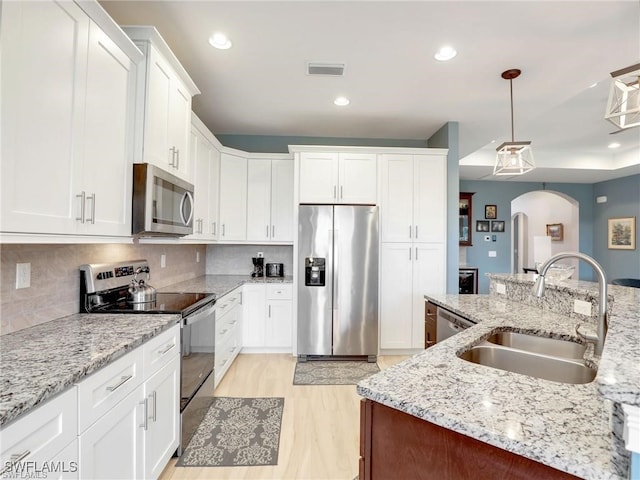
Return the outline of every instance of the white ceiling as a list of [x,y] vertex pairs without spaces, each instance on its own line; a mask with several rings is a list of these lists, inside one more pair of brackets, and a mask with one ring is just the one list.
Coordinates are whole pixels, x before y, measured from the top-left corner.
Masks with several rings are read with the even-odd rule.
[[[636,1],[409,1],[250,1],[104,1],[99,2],[120,25],[155,25],[202,92],[194,98],[193,110],[215,134],[411,139],[427,139],[448,121],[459,121],[461,178],[590,183],[640,173],[640,127],[610,135],[616,128],[604,119],[611,72],[640,62],[640,2]],[[499,75],[508,68],[520,68],[523,74],[513,81],[515,140],[531,140],[538,169],[519,177],[491,177],[495,146],[510,139],[509,83]],[[346,63],[346,72],[343,78],[306,76],[306,64],[310,61]],[[228,35],[234,44],[230,50],[216,50],[207,43],[210,35],[220,30]],[[432,56],[442,44],[452,44],[459,53],[449,62],[437,62]],[[351,104],[340,109],[331,102],[339,95],[349,96]],[[606,147],[613,139],[623,145],[615,151]]]

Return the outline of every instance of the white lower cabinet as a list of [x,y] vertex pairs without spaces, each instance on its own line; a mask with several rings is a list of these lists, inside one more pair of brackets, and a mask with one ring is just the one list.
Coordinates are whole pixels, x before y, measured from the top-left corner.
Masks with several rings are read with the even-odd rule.
[[249,284],[244,284],[244,309],[243,350],[255,352],[290,352],[292,347],[292,325],[293,321],[292,304],[292,284]]
[[0,478],[40,478],[73,479],[81,478],[78,474],[77,427],[78,423],[77,410],[77,395],[76,388],[72,387],[23,416],[0,429]]
[[78,384],[78,398],[80,478],[103,479],[141,479],[158,478],[164,467],[177,448],[179,440],[180,326],[176,326],[161,334],[87,378]]
[[380,349],[413,349],[424,348],[424,326],[425,304],[424,293],[445,293],[446,287],[445,261],[446,263],[444,243],[381,243],[381,263],[380,288],[381,294],[380,307]]
[[238,287],[217,301],[216,305],[215,346],[215,386],[216,388],[229,369],[242,348],[242,342],[243,304],[245,299],[242,287]]

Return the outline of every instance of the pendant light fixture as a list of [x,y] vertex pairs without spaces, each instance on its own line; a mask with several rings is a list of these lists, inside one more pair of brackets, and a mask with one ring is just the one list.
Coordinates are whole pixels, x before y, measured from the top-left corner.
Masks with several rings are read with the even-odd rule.
[[635,127],[640,125],[640,64],[636,64],[611,73],[612,80],[605,118],[622,130],[628,128]]
[[507,175],[511,176],[524,174],[534,169],[535,165],[530,141],[514,141],[514,134],[513,105],[513,97],[512,80],[518,77],[522,72],[518,69],[509,69],[501,74],[503,79],[509,80],[510,88],[511,110],[511,141],[502,143],[497,149],[497,154],[494,168],[493,175],[498,176],[503,176]]

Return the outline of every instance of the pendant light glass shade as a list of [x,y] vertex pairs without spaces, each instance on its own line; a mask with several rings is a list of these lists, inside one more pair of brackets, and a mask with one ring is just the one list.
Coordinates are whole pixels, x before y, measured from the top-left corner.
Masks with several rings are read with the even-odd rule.
[[615,125],[620,129],[624,129],[634,127],[640,125],[640,63],[611,73],[612,80],[605,118]]
[[502,78],[509,80],[510,84],[511,110],[511,141],[502,143],[497,149],[497,153],[493,173],[494,176],[507,176],[521,175],[535,169],[535,164],[530,141],[514,141],[513,101],[512,80],[520,75],[521,71],[518,69],[511,69],[502,73]]
[[507,175],[512,176],[527,173],[535,168],[532,149],[529,141],[521,142],[505,142],[497,148],[497,155],[493,173],[494,176]]

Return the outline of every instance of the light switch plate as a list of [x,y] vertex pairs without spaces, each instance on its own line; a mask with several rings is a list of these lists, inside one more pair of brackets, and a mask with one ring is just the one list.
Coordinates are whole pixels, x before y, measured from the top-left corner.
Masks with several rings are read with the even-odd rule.
[[166,254],[161,254],[160,260],[160,264],[161,268],[165,268],[166,266]]
[[199,263],[200,261],[200,256],[199,251],[196,251],[196,263]]
[[591,316],[592,304],[589,302],[576,299],[575,301],[574,299],[574,312],[580,314],[588,316]]
[[497,257],[497,252],[495,251],[489,251],[488,254],[489,257]]

